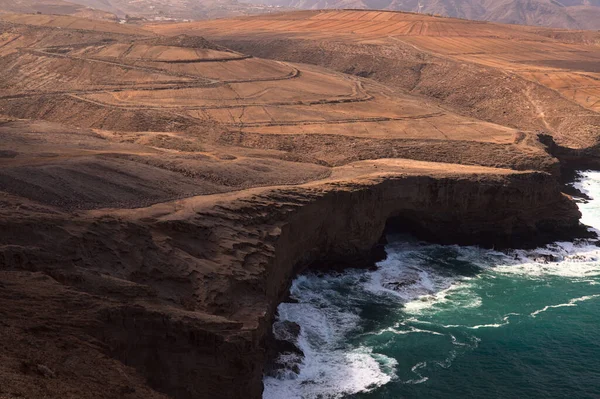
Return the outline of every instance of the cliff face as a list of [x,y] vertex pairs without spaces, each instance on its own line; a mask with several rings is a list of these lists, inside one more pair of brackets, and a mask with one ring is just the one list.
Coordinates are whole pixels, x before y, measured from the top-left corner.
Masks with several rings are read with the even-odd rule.
[[[52,277],[53,283],[64,287],[66,295],[85,295],[87,306],[73,300],[55,311],[56,320],[46,318],[45,324],[60,326],[60,312],[68,312],[72,339],[99,342],[95,352],[124,362],[132,374],[146,378],[150,387],[176,398],[261,398],[262,372],[265,359],[264,345],[275,311],[297,272],[315,263],[367,266],[374,260],[373,248],[379,241],[388,220],[396,220],[425,237],[440,241],[520,246],[533,244],[522,239],[534,237],[535,244],[575,232],[580,215],[574,203],[562,194],[551,174],[444,165],[434,167],[424,162],[410,168],[395,163],[367,162],[352,166],[357,178],[338,180],[335,173],[329,181],[286,188],[252,190],[248,193],[191,198],[132,211],[91,211],[69,216],[23,203],[21,210],[2,218],[0,264],[4,273],[27,277],[29,286],[37,284],[31,276],[40,273]],[[25,302],[16,294],[5,298],[3,310],[13,331],[23,328],[21,320],[41,303]],[[47,365],[60,378],[70,375],[69,364],[51,359]],[[55,337],[42,330],[34,334],[51,341]]]

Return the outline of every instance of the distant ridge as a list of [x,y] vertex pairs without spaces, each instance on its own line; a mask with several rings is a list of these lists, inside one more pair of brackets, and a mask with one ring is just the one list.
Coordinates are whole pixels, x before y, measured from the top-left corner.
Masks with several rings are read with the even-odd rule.
[[80,4],[76,4],[76,2],[70,2],[62,0],[0,0],[0,12],[39,14],[51,14],[70,15],[85,18],[105,20],[114,21],[118,20],[117,16],[111,12],[103,11]]
[[264,4],[284,7],[304,9],[371,9],[414,12],[476,20],[492,21],[494,22],[573,29],[595,30],[600,29],[600,0],[566,0],[562,1],[552,0],[261,0]]

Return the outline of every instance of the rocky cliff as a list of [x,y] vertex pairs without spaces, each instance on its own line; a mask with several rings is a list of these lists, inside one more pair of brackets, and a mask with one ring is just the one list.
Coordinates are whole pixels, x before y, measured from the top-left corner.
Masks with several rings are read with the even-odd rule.
[[[364,161],[337,169],[328,180],[299,186],[248,190],[248,192],[196,197],[134,210],[101,210],[67,214],[23,201],[15,212],[14,197],[3,197],[0,262],[4,281],[11,280],[11,287],[26,286],[29,293],[49,284],[61,288],[61,307],[52,301],[44,313],[34,311],[44,305],[44,296],[26,296],[18,289],[4,290],[1,330],[10,330],[5,357],[20,349],[19,332],[53,344],[65,328],[70,332],[66,341],[92,342],[85,348],[97,357],[119,360],[126,365],[125,380],[113,379],[103,391],[107,398],[116,391],[140,396],[144,390],[134,384],[145,379],[154,390],[178,398],[261,398],[266,339],[276,309],[296,273],[316,263],[368,267],[378,255],[372,251],[380,240],[387,222],[393,220],[427,238],[444,241],[506,246],[530,245],[573,234],[578,228],[579,213],[574,203],[562,193],[553,176],[540,172],[514,172],[509,170],[394,160]],[[47,366],[64,385],[76,370],[49,345],[42,346],[31,363]],[[9,373],[2,376],[12,383],[18,377]]]

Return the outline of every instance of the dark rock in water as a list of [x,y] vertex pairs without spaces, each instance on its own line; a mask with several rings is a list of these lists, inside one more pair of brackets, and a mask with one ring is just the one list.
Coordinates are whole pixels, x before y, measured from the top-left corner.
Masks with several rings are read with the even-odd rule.
[[301,329],[300,325],[294,322],[285,321],[274,322],[272,337],[267,346],[267,352],[268,360],[265,369],[265,375],[277,378],[293,378],[293,374],[297,375],[300,371],[300,365],[304,358],[304,354],[297,344]]
[[298,300],[294,298],[291,296],[291,292],[288,290],[284,297],[283,297],[281,302],[284,303],[298,303]]
[[559,261],[559,258],[557,256],[550,254],[540,254],[535,258],[535,262],[540,263],[546,264],[551,262],[555,262]]
[[413,279],[407,279],[402,281],[396,282],[386,282],[385,284],[385,288],[395,290],[408,286],[417,284],[417,280]]
[[585,262],[590,260],[589,258],[583,255],[574,255],[570,257],[570,260],[575,261],[580,261]]
[[297,343],[297,341],[301,331],[300,325],[294,322],[285,320],[274,323],[273,328],[273,334],[275,339],[282,341],[287,341],[291,343]]

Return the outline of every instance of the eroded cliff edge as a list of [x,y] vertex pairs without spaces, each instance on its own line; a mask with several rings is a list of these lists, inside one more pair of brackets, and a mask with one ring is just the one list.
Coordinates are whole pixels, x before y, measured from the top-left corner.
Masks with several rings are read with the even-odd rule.
[[[396,216],[433,238],[485,244],[514,245],[536,244],[572,235],[578,230],[580,213],[552,176],[546,173],[397,160],[362,161],[335,169],[329,179],[297,186],[254,189],[241,192],[189,198],[133,210],[102,210],[68,213],[5,194],[2,201],[0,269],[2,276],[2,337],[7,337],[2,355],[3,389],[30,395],[48,392],[50,386],[68,387],[82,397],[160,397],[164,394],[178,398],[261,398],[264,342],[276,309],[295,274],[316,261],[366,265],[372,260],[372,249],[379,241],[387,221]],[[54,375],[40,389],[38,364],[50,369]],[[99,359],[90,365],[74,359]],[[81,372],[91,373],[82,385]]]

